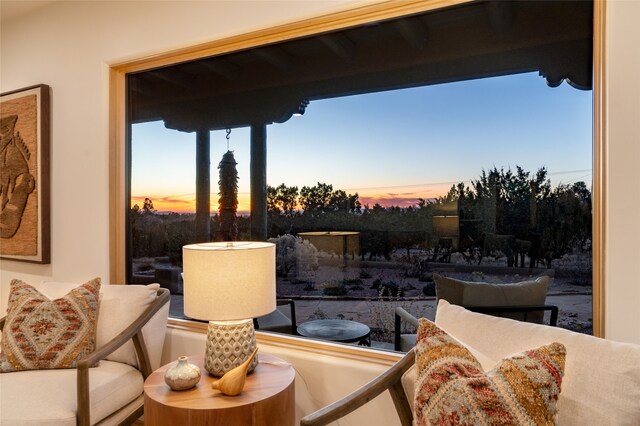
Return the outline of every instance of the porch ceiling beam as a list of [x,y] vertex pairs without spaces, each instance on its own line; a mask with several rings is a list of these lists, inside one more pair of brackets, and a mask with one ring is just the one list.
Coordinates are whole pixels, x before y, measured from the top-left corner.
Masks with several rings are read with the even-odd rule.
[[428,40],[428,29],[425,23],[419,18],[415,18],[400,20],[394,23],[398,31],[410,46],[418,50],[423,49],[427,46]]
[[493,29],[499,34],[503,34],[513,28],[514,14],[512,2],[504,1],[491,1],[486,3],[485,4],[485,9],[490,23]]
[[349,29],[339,32],[285,42],[283,46],[265,46],[137,74],[131,76],[132,109],[131,114],[133,123],[162,119],[168,127],[186,131],[245,126],[258,122],[267,124],[286,120],[296,111],[302,100],[314,100],[524,72],[538,71],[552,87],[567,79],[576,87],[590,89],[592,79],[592,10],[589,2],[514,2],[505,8],[501,3],[477,3],[450,13],[445,11]]
[[352,41],[345,35],[341,33],[320,36],[319,39],[328,49],[345,62],[350,63],[354,62],[356,60],[357,50],[355,43]]
[[232,81],[239,81],[243,74],[242,68],[228,61],[221,58],[219,58],[214,61],[210,60],[197,61],[196,63],[207,70],[225,78]]
[[278,47],[273,46],[259,49],[252,50],[253,53],[273,66],[282,71],[290,71],[294,66],[294,59],[282,49]]

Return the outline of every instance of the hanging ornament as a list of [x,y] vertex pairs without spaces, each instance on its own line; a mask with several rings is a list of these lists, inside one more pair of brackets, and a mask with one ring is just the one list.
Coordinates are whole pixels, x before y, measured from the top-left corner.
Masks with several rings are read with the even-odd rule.
[[229,150],[229,142],[231,130],[227,128],[227,146],[228,150],[223,156],[218,166],[219,172],[219,196],[220,232],[223,241],[232,241],[237,240],[238,232],[237,222],[238,190],[238,175],[236,167],[237,163],[234,157],[233,152]]

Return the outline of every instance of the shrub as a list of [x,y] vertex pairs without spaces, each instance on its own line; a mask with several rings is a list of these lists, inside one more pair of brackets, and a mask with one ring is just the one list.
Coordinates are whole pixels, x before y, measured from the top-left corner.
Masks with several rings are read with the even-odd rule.
[[428,262],[427,258],[422,258],[418,256],[409,257],[409,258],[403,256],[401,259],[401,263],[403,264],[404,272],[404,277],[420,277],[423,275],[425,275],[428,269]]
[[422,290],[423,295],[426,296],[436,296],[436,292],[435,283],[433,282],[429,282],[427,283],[426,283]]
[[481,271],[473,271],[472,274],[472,280],[475,281],[483,281],[484,279],[484,273]]
[[376,278],[372,283],[371,287],[369,288],[374,289],[379,289],[382,284],[382,280],[380,278]]
[[380,284],[379,289],[379,297],[402,297],[404,294],[404,292],[394,281],[384,282],[384,283]]
[[[385,342],[393,343],[394,339],[395,319],[395,308],[398,306],[402,307],[407,311],[418,318],[423,317],[433,318],[432,307],[428,305],[419,305],[412,301],[385,300],[367,301],[370,312],[370,317],[369,324],[376,339]],[[403,320],[401,332],[405,333],[416,332]]]
[[310,315],[309,314],[308,320],[312,320],[327,319],[328,317],[327,315],[322,309],[318,308]]
[[348,279],[344,279],[343,282],[346,285],[359,285],[363,284],[363,283],[362,279],[358,278],[350,278]]
[[289,234],[269,239],[269,241],[276,245],[276,272],[279,277],[291,277],[303,280],[311,279],[318,268],[318,253],[316,248],[307,241]]
[[359,277],[362,279],[365,279],[372,278],[372,276],[367,270],[361,269],[359,273]]
[[321,285],[323,289],[323,294],[329,296],[342,296],[346,295],[348,291],[346,286],[341,282],[328,282]]
[[418,281],[423,282],[433,282],[433,274],[431,273],[427,273],[423,274],[418,277]]

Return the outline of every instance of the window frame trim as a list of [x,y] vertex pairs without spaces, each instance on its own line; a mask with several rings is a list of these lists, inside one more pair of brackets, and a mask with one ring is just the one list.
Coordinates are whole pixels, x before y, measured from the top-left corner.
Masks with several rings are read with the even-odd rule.
[[[302,37],[364,24],[467,3],[472,0],[410,0],[399,2],[392,1],[363,6],[221,39],[180,49],[111,64],[109,68],[109,275],[110,282],[126,282],[126,223],[128,215],[126,179],[128,161],[126,157],[126,75],[159,67]],[[592,192],[593,214],[592,218],[593,252],[592,290],[593,336],[605,338],[605,299],[606,171],[606,79],[605,46],[606,0],[594,0],[593,91],[593,187]],[[258,340],[262,339],[288,347],[305,348],[316,353],[326,350],[328,344],[297,338],[273,336],[269,333],[258,333]],[[359,358],[362,351],[369,351],[370,355],[377,351],[359,348],[355,350],[345,345],[338,345],[341,350],[331,347],[331,352],[342,356]],[[170,319],[169,327],[201,332],[202,324],[186,320]],[[398,358],[389,352],[389,356],[370,356],[384,363],[395,362]]]

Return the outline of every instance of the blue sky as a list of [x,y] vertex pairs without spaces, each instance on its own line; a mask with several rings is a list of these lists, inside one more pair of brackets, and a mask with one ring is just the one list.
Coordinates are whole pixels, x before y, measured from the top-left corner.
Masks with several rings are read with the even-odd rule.
[[[316,101],[311,101],[304,115],[267,127],[268,166],[267,177],[269,185],[310,186],[320,182],[333,184],[334,188],[359,193],[364,202],[402,205],[415,204],[418,198],[429,198],[439,195],[454,183],[477,178],[481,171],[495,166],[515,169],[516,164],[532,172],[545,165],[554,184],[584,180],[590,187],[592,160],[592,92],[574,89],[566,83],[551,89],[537,73],[513,75]],[[132,193],[134,197],[151,197],[159,210],[189,211],[195,191],[195,134],[166,130],[161,122],[134,124],[132,156]],[[232,129],[229,147],[235,153],[240,179],[240,211],[248,207],[249,175],[249,129]],[[227,148],[224,130],[211,133],[212,209],[217,208],[217,165]]]

